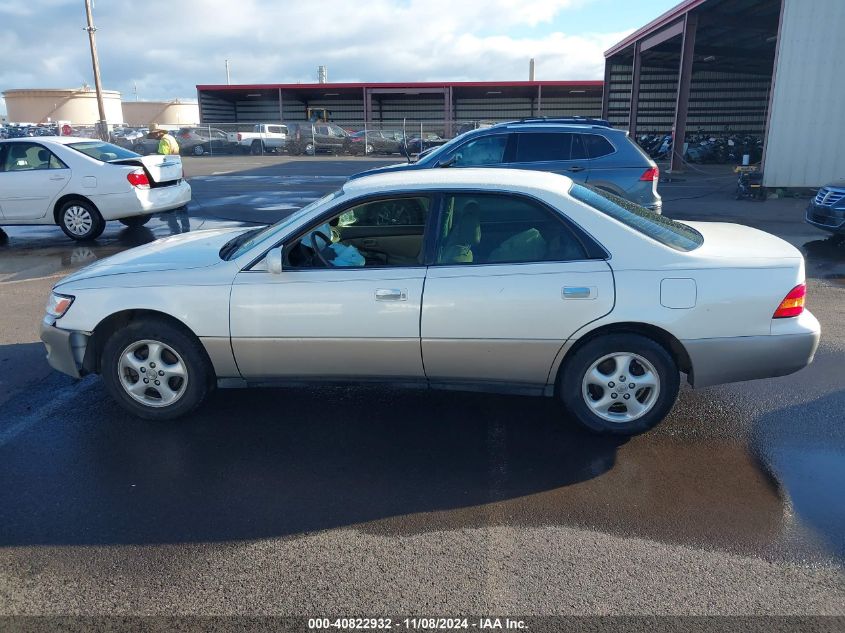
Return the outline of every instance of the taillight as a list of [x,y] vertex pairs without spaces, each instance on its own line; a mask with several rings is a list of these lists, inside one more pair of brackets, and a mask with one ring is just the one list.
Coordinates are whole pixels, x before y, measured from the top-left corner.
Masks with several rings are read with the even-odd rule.
[[775,312],[772,318],[788,318],[798,316],[804,311],[806,292],[806,284],[800,284],[794,288],[788,293]]
[[242,141],[242,135],[241,133],[237,133],[237,139],[239,142]]
[[127,180],[132,186],[141,189],[149,189],[150,185],[149,180],[145,172],[142,168],[136,170],[127,174]]
[[659,168],[655,166],[647,169],[642,175],[639,180],[642,181],[659,181]]

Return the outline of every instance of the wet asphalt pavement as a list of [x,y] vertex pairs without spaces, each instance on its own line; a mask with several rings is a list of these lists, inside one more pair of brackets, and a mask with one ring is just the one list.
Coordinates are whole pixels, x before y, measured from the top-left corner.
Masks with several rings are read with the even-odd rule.
[[156,425],[131,419],[103,395],[97,376],[75,381],[47,368],[36,332],[47,291],[60,276],[92,261],[165,235],[215,226],[271,222],[341,185],[346,175],[381,161],[229,157],[185,159],[195,198],[186,213],[165,214],[138,230],[114,223],[95,244],[74,245],[55,227],[9,228],[0,248],[0,572],[0,613],[225,614],[369,615],[614,613],[845,614],[845,392],[842,375],[845,364],[845,250],[802,221],[804,200],[733,201],[731,177],[713,169],[661,185],[667,215],[678,218],[740,221],[777,234],[803,249],[807,257],[810,307],[822,322],[823,340],[814,365],[794,376],[697,390],[684,387],[670,418],[647,435],[625,440],[596,437],[578,430],[551,400],[463,393],[384,390],[376,387],[218,391],[195,416],[176,424]]

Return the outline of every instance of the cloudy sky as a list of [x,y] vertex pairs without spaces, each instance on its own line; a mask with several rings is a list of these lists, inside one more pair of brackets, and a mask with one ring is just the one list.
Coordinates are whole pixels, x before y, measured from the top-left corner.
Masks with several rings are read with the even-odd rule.
[[[316,66],[328,65],[329,81],[527,80],[528,58],[535,57],[537,79],[600,79],[603,72],[603,51],[629,33],[675,5],[679,0],[402,0],[116,0],[95,0],[95,20],[104,88],[118,90],[131,99],[135,85],[140,99],[196,98],[195,84],[225,82],[224,59],[230,59],[232,83],[316,82]],[[74,87],[93,83],[85,25],[84,0],[0,0],[0,90],[36,87]]]

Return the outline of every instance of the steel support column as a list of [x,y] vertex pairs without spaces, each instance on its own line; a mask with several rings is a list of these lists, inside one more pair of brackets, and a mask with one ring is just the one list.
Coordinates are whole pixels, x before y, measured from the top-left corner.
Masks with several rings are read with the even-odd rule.
[[542,116],[542,84],[538,84],[537,103],[537,115],[538,117]]
[[372,95],[370,91],[365,87],[363,89],[364,112],[364,122],[368,124],[372,122]]
[[609,99],[611,76],[612,57],[605,60],[605,66],[603,90],[602,101],[602,119],[608,120],[609,112]]
[[444,89],[444,132],[447,138],[452,137],[453,121],[453,96],[451,86]]
[[696,14],[687,13],[685,17],[679,69],[678,87],[673,130],[673,146],[669,172],[678,172],[683,171],[683,158],[692,69],[698,18]]
[[636,140],[640,85],[642,52],[641,48],[641,41],[635,42],[632,73],[631,88],[631,96],[629,112],[629,136],[632,140]]
[[279,112],[280,122],[284,122],[283,101],[283,97],[281,88],[278,89],[279,107]]

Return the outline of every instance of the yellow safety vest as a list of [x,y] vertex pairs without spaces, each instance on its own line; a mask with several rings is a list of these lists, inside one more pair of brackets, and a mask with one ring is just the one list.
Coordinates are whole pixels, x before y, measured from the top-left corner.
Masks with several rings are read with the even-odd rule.
[[165,134],[160,140],[157,151],[158,154],[167,155],[175,155],[179,154],[179,146],[175,139],[170,134]]

